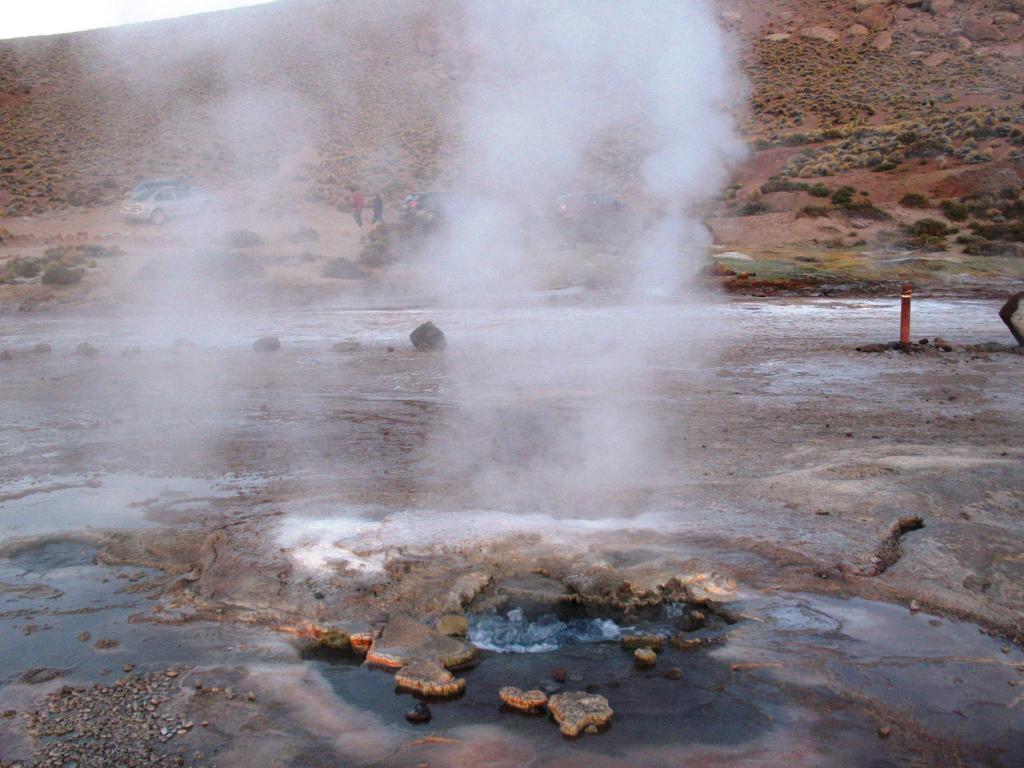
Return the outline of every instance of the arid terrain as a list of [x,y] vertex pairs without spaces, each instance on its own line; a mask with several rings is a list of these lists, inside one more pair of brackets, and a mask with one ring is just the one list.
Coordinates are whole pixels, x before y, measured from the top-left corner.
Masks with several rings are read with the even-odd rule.
[[[693,276],[677,294],[641,297],[627,289],[629,241],[567,235],[545,222],[546,199],[522,223],[533,282],[483,297],[446,289],[433,278],[432,238],[398,225],[397,210],[407,192],[459,188],[461,89],[481,54],[459,3],[280,1],[266,6],[70,35],[0,42],[0,766],[679,766],[1020,766],[1024,760],[1024,394],[1019,380],[1024,358],[997,312],[1024,281],[1024,8],[1014,0],[720,2],[713,5],[736,64],[734,117],[747,150],[726,188],[696,211],[712,241],[685,248]],[[574,189],[615,194],[638,222],[658,215],[661,202],[640,190],[646,127],[632,124],[590,147]],[[138,180],[179,176],[211,193],[206,212],[157,224],[125,222],[117,206]],[[384,197],[385,225],[357,227],[349,212],[350,185]],[[898,350],[900,283],[914,284],[912,346]],[[409,333],[430,319],[448,344],[430,352],[414,348]]]

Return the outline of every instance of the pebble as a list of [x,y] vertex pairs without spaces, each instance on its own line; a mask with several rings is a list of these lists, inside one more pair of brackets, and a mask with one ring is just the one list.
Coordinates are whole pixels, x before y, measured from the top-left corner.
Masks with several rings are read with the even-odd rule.
[[165,673],[166,677],[171,678],[175,678],[179,675],[178,671],[172,668],[173,669],[168,669]]
[[552,672],[552,679],[559,683],[565,683],[568,675],[568,674],[566,669],[562,667],[556,667]]
[[406,711],[405,716],[408,721],[416,723],[430,721],[432,714],[428,706],[423,702],[417,702],[415,705]]
[[881,738],[888,738],[891,734],[892,730],[891,726],[886,725],[882,726],[878,730],[878,736]]
[[681,669],[677,667],[674,667],[667,671],[665,676],[669,679],[676,680],[683,678],[683,673]]
[[642,666],[652,666],[656,664],[657,658],[657,654],[649,648],[637,648],[634,652],[634,657],[637,663]]
[[87,631],[81,631],[77,636],[78,641],[86,642],[91,639],[91,634]]
[[911,600],[909,607],[910,611],[915,613],[921,610],[921,607],[917,600]]
[[134,669],[135,668],[133,664],[127,663],[122,666],[122,670],[126,673],[131,673]]

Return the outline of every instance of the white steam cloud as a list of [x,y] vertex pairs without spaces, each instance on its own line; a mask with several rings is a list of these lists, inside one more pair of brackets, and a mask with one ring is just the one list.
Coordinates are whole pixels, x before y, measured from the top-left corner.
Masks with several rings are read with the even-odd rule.
[[463,134],[458,191],[467,196],[436,249],[442,294],[460,301],[538,286],[546,274],[521,225],[544,215],[555,196],[570,191],[621,192],[617,190],[582,188],[596,179],[593,151],[605,145],[605,172],[634,179],[626,201],[649,218],[627,254],[633,288],[647,294],[675,295],[696,267],[711,236],[693,213],[695,206],[717,195],[726,182],[729,164],[742,156],[742,146],[735,135],[731,110],[739,93],[731,57],[710,5],[704,1],[672,2],[641,0],[570,2],[535,0],[531,2],[466,4],[465,25],[471,59],[461,102]]

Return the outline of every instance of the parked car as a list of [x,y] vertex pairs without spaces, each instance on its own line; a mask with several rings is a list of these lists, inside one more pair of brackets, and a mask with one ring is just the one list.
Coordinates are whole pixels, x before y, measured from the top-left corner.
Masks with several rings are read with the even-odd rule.
[[586,226],[623,220],[629,211],[628,206],[610,195],[598,193],[585,193],[581,194],[567,194],[560,197],[556,200],[556,215],[564,222]]
[[156,224],[162,224],[169,218],[194,215],[208,211],[210,204],[210,196],[202,190],[175,179],[153,179],[138,184],[129,197],[122,203],[121,214],[129,220],[146,221]]

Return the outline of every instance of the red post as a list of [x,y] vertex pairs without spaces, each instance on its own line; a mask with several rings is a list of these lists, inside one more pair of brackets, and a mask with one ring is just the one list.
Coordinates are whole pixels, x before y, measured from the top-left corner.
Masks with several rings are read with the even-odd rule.
[[900,344],[905,347],[910,344],[910,329],[911,309],[912,287],[909,283],[901,285],[901,314],[900,337]]

